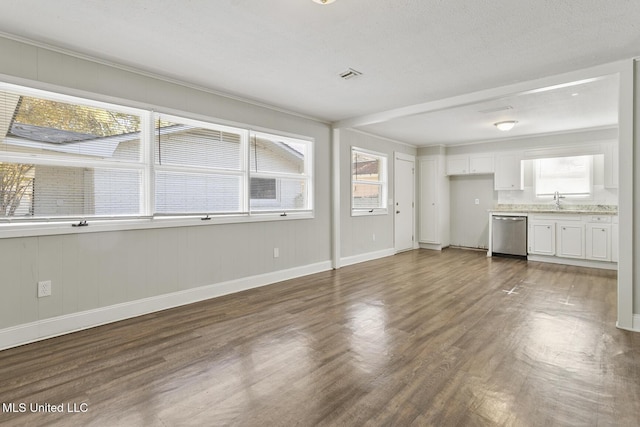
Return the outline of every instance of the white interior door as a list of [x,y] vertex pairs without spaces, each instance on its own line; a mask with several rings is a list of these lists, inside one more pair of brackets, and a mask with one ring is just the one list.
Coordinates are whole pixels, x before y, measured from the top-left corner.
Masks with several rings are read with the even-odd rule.
[[415,181],[414,177],[415,163],[415,157],[396,152],[394,164],[394,231],[394,244],[396,252],[413,249],[414,243],[414,193]]

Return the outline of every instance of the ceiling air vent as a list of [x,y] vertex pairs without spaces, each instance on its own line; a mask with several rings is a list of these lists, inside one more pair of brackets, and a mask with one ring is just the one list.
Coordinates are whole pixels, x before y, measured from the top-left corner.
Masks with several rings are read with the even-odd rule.
[[351,68],[350,68],[345,71],[339,74],[341,78],[345,79],[346,80],[360,76],[362,73],[358,71]]

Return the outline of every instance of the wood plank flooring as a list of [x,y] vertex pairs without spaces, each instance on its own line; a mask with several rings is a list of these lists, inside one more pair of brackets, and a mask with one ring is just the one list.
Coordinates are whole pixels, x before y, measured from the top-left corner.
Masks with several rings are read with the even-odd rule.
[[[141,317],[0,352],[0,403],[27,404],[26,413],[0,411],[0,425],[121,426],[564,426],[640,426],[640,335],[616,329],[616,272],[484,256],[484,252],[449,249],[442,252],[419,250]],[[29,404],[86,404],[86,413],[30,412]]]

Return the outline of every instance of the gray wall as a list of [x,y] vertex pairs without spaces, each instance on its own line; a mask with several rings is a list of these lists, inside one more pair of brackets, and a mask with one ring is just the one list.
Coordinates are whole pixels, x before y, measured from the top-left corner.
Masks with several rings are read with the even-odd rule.
[[[387,140],[352,130],[340,130],[340,190],[341,258],[349,257],[394,248],[394,217],[392,206],[386,215],[362,216],[352,217],[350,200],[351,190],[351,147],[354,146],[387,154],[388,158],[388,196],[390,201],[394,199],[394,151],[416,156],[416,149],[410,146],[391,142]],[[375,233],[375,241],[373,237]]]
[[[0,78],[8,82],[140,107],[151,108],[168,113],[185,113],[197,118],[211,118],[315,138],[315,214],[314,219],[108,232],[0,239],[0,263],[2,295],[0,299],[0,329],[73,313],[235,279],[330,261],[330,128],[327,124],[129,71],[6,39],[0,37]],[[53,280],[53,295],[48,298],[36,298],[36,283],[40,280]],[[273,258],[273,247],[279,247],[281,257]]]
[[[497,201],[497,194],[494,190],[493,175],[468,175],[464,176],[450,176],[450,213],[451,217],[450,230],[450,245],[476,248],[488,248],[489,236],[489,223],[488,210],[492,208]],[[474,204],[477,198],[480,204]]]

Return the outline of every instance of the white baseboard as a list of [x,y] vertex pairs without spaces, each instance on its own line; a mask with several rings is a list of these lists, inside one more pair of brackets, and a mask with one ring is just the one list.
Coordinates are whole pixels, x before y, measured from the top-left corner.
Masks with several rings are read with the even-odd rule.
[[447,247],[447,246],[440,244],[420,243],[419,242],[419,247],[423,249],[433,250],[442,251],[443,249]]
[[372,252],[346,257],[340,259],[340,266],[347,266],[363,262],[369,261],[394,255],[396,253],[394,248],[391,248],[373,252]]
[[633,316],[632,323],[632,327],[634,332],[640,332],[640,314],[634,314]]
[[618,270],[618,264],[614,262],[607,262],[588,260],[554,257],[556,256],[532,255],[528,255],[527,258],[528,261],[533,261],[568,265],[593,268],[612,270]]
[[329,270],[333,267],[330,260],[318,263],[229,281],[133,301],[33,322],[0,330],[0,350],[2,350],[40,340],[134,317],[246,290]]
[[633,314],[632,319],[632,323],[631,327],[625,327],[621,326],[619,323],[615,323],[617,328],[633,332],[640,332],[640,314]]

